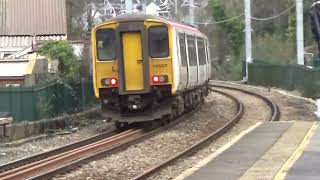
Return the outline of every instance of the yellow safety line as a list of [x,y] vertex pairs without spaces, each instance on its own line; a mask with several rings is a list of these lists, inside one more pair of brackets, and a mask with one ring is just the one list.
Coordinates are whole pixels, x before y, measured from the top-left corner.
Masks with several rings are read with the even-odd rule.
[[287,175],[287,174],[296,161],[298,160],[303,153],[305,149],[308,145],[310,143],[311,139],[315,133],[319,125],[316,121],[311,128],[309,130],[307,134],[300,145],[299,146],[292,155],[286,162],[275,176],[274,180],[284,180]]

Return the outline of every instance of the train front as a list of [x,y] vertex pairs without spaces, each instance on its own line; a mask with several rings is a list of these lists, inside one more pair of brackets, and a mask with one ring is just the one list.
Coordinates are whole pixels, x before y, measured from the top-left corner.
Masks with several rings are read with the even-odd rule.
[[117,17],[105,23],[99,25],[94,28],[92,34],[92,43],[93,63],[94,85],[96,97],[101,100],[101,105],[104,115],[111,118],[122,125],[125,123],[129,124],[134,122],[149,121],[161,118],[171,113],[171,103],[173,76],[172,59],[170,49],[170,40],[171,42],[170,28],[164,21],[146,16],[140,16],[131,15]]

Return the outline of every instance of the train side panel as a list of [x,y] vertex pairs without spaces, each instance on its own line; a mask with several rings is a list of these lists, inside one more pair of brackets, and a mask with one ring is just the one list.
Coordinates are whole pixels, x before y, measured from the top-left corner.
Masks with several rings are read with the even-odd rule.
[[182,29],[175,29],[176,38],[176,42],[174,46],[176,46],[177,58],[179,71],[180,83],[179,81],[178,91],[191,90],[204,85],[210,78],[210,61],[208,57],[207,50],[208,52],[207,45],[207,39],[205,36],[189,32]]

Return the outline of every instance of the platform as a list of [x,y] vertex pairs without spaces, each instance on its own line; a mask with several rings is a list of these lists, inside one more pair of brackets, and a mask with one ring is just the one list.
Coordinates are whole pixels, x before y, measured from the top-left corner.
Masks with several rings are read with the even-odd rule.
[[235,180],[239,179],[244,180],[270,180],[274,179],[279,180],[286,179],[291,180],[320,179],[320,130],[317,122],[266,122],[258,125],[246,133],[239,136],[237,141],[224,150],[219,154],[214,154],[208,157],[192,168],[186,171],[175,180],[187,179],[188,180]]

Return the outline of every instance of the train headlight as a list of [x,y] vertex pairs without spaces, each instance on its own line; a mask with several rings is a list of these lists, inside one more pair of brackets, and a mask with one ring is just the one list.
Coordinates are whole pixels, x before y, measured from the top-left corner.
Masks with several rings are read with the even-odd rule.
[[155,84],[164,83],[168,83],[168,76],[166,75],[155,75],[157,76],[153,76],[152,79],[153,83]]
[[154,76],[152,79],[154,83],[159,83],[160,81],[159,82],[159,77],[158,76]]
[[105,78],[104,80],[103,78],[101,82],[102,86],[117,86],[118,82],[116,78]]
[[110,80],[111,85],[113,86],[117,85],[117,79],[113,78]]

